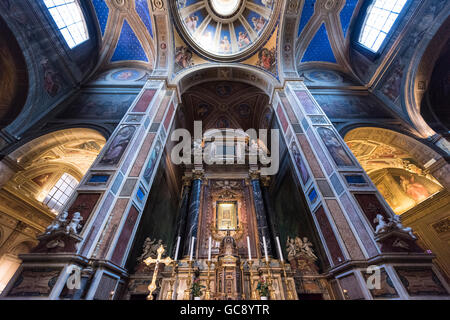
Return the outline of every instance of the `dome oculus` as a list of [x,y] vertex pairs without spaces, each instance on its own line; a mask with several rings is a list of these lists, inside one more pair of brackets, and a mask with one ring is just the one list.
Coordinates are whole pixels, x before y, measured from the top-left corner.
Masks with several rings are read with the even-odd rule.
[[217,14],[223,16],[229,16],[234,14],[237,10],[242,0],[210,0],[212,8],[215,12]]
[[177,11],[176,20],[187,41],[200,55],[218,61],[233,61],[255,52],[258,48],[268,37],[273,29],[276,22],[275,18],[280,6],[277,1],[271,0],[179,0],[174,3]]

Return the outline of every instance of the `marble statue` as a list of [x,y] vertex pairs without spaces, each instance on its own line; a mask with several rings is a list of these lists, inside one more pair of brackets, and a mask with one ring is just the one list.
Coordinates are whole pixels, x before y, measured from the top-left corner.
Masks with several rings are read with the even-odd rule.
[[68,213],[69,212],[65,211],[57,215],[57,217],[53,221],[46,229],[45,235],[46,234],[50,234],[56,231],[63,229],[63,228],[67,222]]
[[390,219],[390,222],[392,225],[394,227],[405,233],[409,234],[412,239],[417,239],[415,235],[414,236],[413,231],[411,227],[404,227],[402,223],[401,222],[400,217],[397,215]]
[[317,260],[318,258],[314,253],[313,249],[312,248],[313,244],[311,243],[307,237],[303,237],[303,241],[300,237],[296,237],[295,239],[288,237],[286,245],[286,250],[288,254],[288,259],[294,258],[305,257],[306,257],[311,260]]
[[372,221],[377,224],[375,230],[375,234],[377,234],[377,235],[381,233],[387,232],[389,228],[389,226],[384,219],[383,215],[379,214],[377,214],[376,218]]
[[81,222],[83,219],[80,212],[75,212],[70,222],[67,224],[66,229],[66,233],[69,233],[78,234],[78,229],[82,228],[81,227]]
[[162,244],[165,249],[166,249],[166,247],[161,239],[157,241],[156,240],[156,239],[153,240],[148,237],[147,237],[144,242],[141,256],[138,257],[136,261],[141,262],[149,257],[156,257],[158,254],[157,250],[161,247]]
[[302,253],[303,252],[307,256],[313,259],[313,260],[317,260],[318,259],[316,255],[314,253],[312,249],[313,244],[309,241],[307,237],[303,237]]
[[286,246],[286,250],[288,254],[288,259],[293,258],[295,257],[297,252],[295,242],[296,241],[292,238],[288,237],[287,239]]
[[143,261],[146,257],[148,257],[152,247],[156,240],[153,240],[148,237],[147,237],[144,242],[141,256],[138,257],[137,260],[139,262]]

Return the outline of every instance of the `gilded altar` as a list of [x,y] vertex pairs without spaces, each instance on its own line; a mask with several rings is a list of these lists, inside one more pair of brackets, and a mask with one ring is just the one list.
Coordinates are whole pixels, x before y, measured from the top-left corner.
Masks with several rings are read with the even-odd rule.
[[[330,299],[329,286],[325,276],[319,274],[316,269],[311,267],[312,259],[308,260],[304,255],[291,256],[288,263],[278,259],[243,259],[239,254],[235,239],[227,234],[220,243],[219,253],[210,259],[200,259],[194,260],[184,259],[171,263],[166,263],[159,255],[156,259],[148,258],[149,265],[142,263],[135,274],[130,276],[127,291],[123,297],[127,299],[142,299],[151,292],[152,297],[147,300],[256,300],[263,299],[257,289],[258,283],[264,282],[269,284],[270,300],[298,300],[304,295],[319,295],[324,299]],[[191,289],[194,282],[198,283],[202,289],[199,297],[194,297]],[[161,260],[158,265],[154,262]]]

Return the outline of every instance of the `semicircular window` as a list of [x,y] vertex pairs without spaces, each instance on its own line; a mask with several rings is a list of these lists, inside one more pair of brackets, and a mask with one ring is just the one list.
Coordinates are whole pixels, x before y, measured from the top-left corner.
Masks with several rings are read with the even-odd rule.
[[219,60],[232,60],[241,58],[245,55],[255,51],[261,43],[267,40],[276,21],[275,17],[279,7],[278,1],[272,0],[176,0],[176,6],[177,14],[176,20],[179,25],[184,37],[197,52],[206,57]]
[[88,31],[81,8],[77,0],[43,0],[60,32],[63,36],[68,46],[72,49],[82,43],[89,39]]
[[408,0],[374,0],[372,4],[368,8],[367,12],[359,38],[359,43],[374,52],[378,52],[396,21]]

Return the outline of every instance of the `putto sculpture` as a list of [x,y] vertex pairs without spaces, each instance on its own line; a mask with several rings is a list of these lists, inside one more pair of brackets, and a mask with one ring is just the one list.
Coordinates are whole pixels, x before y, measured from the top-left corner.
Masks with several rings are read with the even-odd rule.
[[50,234],[56,232],[54,231],[62,230],[66,224],[67,222],[68,212],[66,211],[62,211],[64,212],[59,213],[55,219],[53,221],[46,229],[45,235],[46,234]]
[[315,261],[318,259],[314,252],[312,248],[313,244],[309,241],[307,237],[303,237],[303,241],[300,237],[296,237],[295,239],[288,237],[286,245],[286,250],[288,254],[288,259],[295,258],[307,258],[311,260]]
[[416,240],[417,238],[414,234],[412,228],[408,227],[404,227],[402,223],[401,222],[400,217],[396,215],[395,216],[388,219],[388,222],[385,221],[383,215],[379,214],[378,213],[375,219],[374,218],[374,223],[376,223],[375,232],[376,235],[380,235],[395,231],[403,233],[408,234],[411,239]]
[[78,230],[81,229],[81,222],[83,219],[80,212],[75,212],[70,222],[70,223],[67,224],[66,229],[66,233],[69,234],[69,233],[78,234]]
[[161,239],[157,241],[156,239],[152,239],[148,237],[147,237],[144,242],[142,249],[142,254],[136,259],[139,263],[143,261],[149,257],[157,257],[158,253],[158,250],[161,245],[166,249],[166,247]]
[[81,227],[81,222],[83,219],[80,212],[75,212],[69,221],[68,216],[69,215],[68,211],[64,211],[57,215],[57,216],[53,222],[46,228],[45,235],[49,235],[54,233],[58,231],[65,231],[65,233],[78,235],[79,230]]

